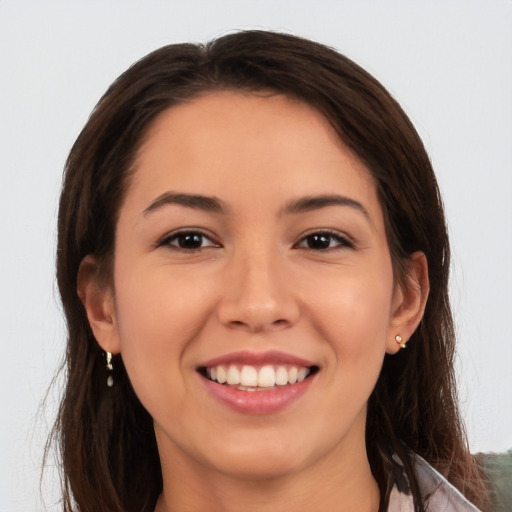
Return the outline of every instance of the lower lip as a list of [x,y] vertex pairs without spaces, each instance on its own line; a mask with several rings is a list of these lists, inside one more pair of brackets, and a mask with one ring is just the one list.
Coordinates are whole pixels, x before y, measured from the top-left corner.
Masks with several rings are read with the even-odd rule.
[[298,383],[261,391],[247,391],[241,390],[228,386],[219,384],[205,378],[202,378],[208,390],[215,398],[235,411],[247,414],[271,414],[285,409],[304,395],[314,378],[314,375]]

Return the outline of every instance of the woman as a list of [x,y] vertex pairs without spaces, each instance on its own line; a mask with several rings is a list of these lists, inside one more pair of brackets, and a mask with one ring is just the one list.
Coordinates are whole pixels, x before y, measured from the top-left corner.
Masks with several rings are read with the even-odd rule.
[[439,191],[424,147],[406,115],[378,82],[347,58],[324,46],[289,35],[263,32],[240,32],[205,45],[172,45],[155,51],[121,75],[102,98],[73,147],[67,163],[59,213],[57,277],[68,324],[67,386],[56,427],[62,448],[65,510],[97,511],[280,510],[477,510],[455,488],[481,509],[487,506],[485,488],[477,465],[468,451],[456,403],[453,370],[454,335],[448,299],[449,248]]

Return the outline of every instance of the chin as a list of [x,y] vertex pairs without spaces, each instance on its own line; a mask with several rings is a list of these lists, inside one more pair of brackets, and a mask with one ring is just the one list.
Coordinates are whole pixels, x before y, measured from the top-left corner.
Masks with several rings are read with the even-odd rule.
[[265,459],[262,457],[258,460],[250,462],[246,461],[235,461],[224,469],[223,473],[241,480],[252,481],[256,482],[261,481],[276,480],[290,475],[300,470],[302,464],[298,464],[297,461],[283,460],[270,455]]
[[[304,450],[290,447],[288,443],[278,443],[274,442],[266,444],[255,442],[241,446],[235,446],[227,453],[219,448],[210,464],[222,473],[244,480],[254,480],[252,481],[277,479],[296,472],[303,468],[308,463],[304,458]],[[300,459],[296,458],[299,451],[301,455]]]

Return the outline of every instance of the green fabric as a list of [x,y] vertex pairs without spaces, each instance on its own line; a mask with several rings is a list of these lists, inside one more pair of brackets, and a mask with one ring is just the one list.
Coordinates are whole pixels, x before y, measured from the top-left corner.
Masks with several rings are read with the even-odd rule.
[[485,472],[488,476],[495,494],[497,503],[496,512],[512,512],[512,450],[502,454],[483,454],[481,459],[483,463]]

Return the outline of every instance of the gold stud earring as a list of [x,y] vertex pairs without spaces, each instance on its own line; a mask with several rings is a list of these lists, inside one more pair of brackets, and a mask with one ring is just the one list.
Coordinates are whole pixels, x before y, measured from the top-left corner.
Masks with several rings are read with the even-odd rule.
[[112,387],[114,383],[114,379],[112,374],[113,370],[112,359],[112,353],[108,352],[106,352],[106,367],[109,374],[107,378],[107,387]]
[[396,335],[395,338],[396,343],[399,344],[401,349],[405,349],[406,347],[406,343],[400,335]]

